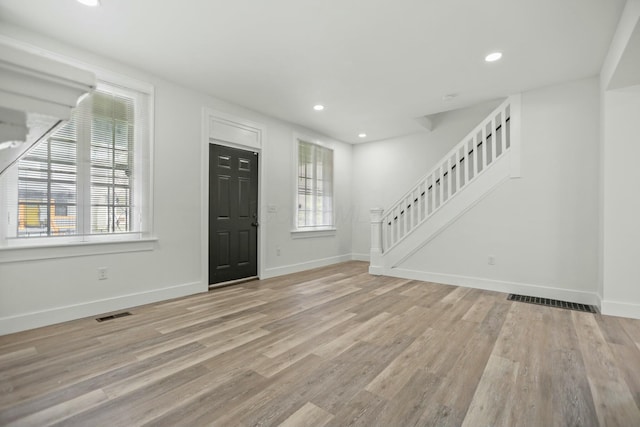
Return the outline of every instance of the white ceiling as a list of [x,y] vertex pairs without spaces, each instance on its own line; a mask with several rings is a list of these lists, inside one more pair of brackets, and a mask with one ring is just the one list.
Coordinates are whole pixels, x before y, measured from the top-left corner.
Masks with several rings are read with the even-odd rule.
[[[291,122],[298,123],[345,142],[362,142],[356,134],[366,132],[370,141],[421,131],[417,118],[538,87],[598,74],[624,5],[624,0],[193,0],[102,0],[101,8],[89,8],[71,0],[0,0],[0,21],[7,22],[120,61],[215,96]],[[498,63],[484,63],[484,55],[496,50],[505,54]],[[459,93],[453,101],[442,101],[443,94]],[[312,111],[315,103],[327,105],[323,112]]]

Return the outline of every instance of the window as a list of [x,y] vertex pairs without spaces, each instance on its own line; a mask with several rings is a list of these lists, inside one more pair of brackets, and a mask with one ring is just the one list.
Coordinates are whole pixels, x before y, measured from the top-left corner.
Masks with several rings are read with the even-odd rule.
[[334,224],[333,213],[333,151],[328,148],[302,140],[298,140],[297,198],[297,230],[304,230],[323,229],[332,228]]
[[5,237],[0,245],[7,246],[24,243],[42,244],[66,242],[93,241],[138,239],[150,230],[150,133],[150,94],[105,84],[99,84],[97,89],[74,109],[70,120],[60,125],[47,137],[37,143],[0,178],[6,200],[0,210],[6,210],[7,225],[0,231]]

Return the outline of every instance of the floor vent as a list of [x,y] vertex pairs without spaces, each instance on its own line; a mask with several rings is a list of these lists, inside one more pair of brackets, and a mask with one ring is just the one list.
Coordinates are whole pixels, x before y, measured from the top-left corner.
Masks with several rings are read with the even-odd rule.
[[595,306],[570,302],[562,301],[558,300],[513,294],[509,294],[507,299],[511,301],[521,302],[540,305],[551,307],[567,309],[577,311],[592,313],[597,313],[597,310]]
[[133,315],[129,312],[121,312],[115,314],[102,317],[95,319],[99,322],[107,321],[110,320],[118,318]]

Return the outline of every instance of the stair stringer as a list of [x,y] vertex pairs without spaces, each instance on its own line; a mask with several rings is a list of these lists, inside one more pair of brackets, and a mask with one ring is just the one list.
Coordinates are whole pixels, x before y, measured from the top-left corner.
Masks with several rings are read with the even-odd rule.
[[512,167],[511,155],[513,155],[512,151],[508,150],[489,165],[485,171],[457,192],[439,208],[425,221],[418,226],[395,246],[379,255],[377,265],[370,265],[369,274],[393,276],[392,269],[397,267],[426,245],[439,234],[454,223],[475,205],[486,197],[496,188],[511,177]]

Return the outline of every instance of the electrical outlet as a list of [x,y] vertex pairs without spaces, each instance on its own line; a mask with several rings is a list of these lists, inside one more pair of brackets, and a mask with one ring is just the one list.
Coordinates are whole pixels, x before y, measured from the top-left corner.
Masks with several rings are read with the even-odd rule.
[[278,247],[277,246],[276,251],[277,256],[281,256],[281,249],[282,248]]
[[489,256],[488,259],[488,264],[491,265],[495,265],[495,257],[493,256]]
[[106,280],[108,277],[108,272],[106,267],[101,267],[97,269],[98,273],[98,280]]

